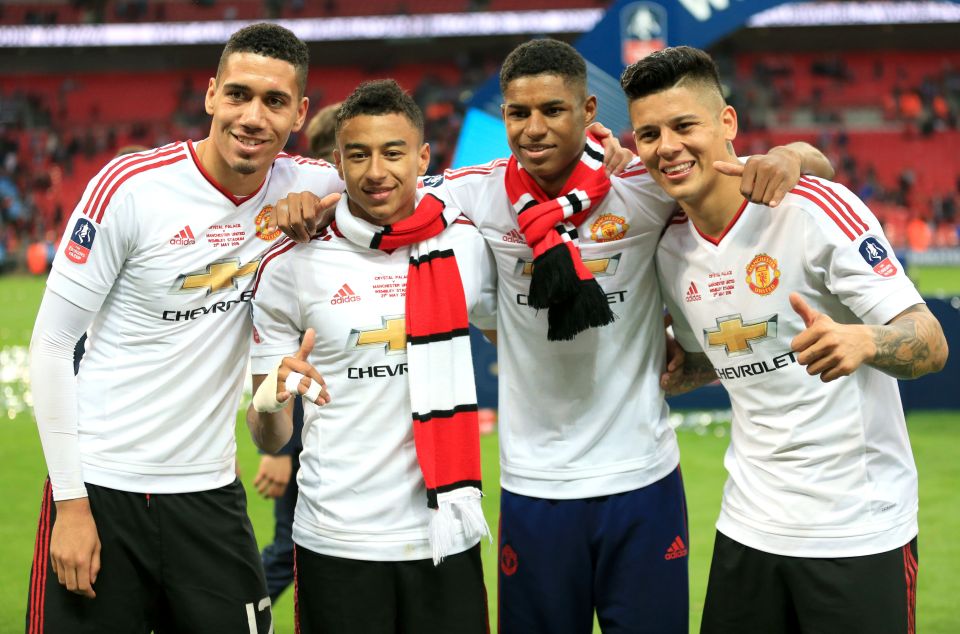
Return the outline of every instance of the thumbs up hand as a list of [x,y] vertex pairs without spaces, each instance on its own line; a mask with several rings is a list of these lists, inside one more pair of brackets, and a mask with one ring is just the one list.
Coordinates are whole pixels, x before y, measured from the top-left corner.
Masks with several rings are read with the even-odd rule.
[[277,377],[277,390],[276,401],[285,402],[291,395],[298,394],[303,396],[308,400],[320,406],[330,403],[330,397],[324,380],[320,374],[307,360],[315,344],[315,331],[309,327],[304,334],[300,347],[293,357],[285,357],[278,370]]
[[804,321],[805,329],[791,341],[791,349],[795,352],[798,363],[806,367],[808,374],[813,376],[818,375],[823,382],[828,382],[853,373],[858,367],[872,358],[875,348],[874,342],[867,326],[841,324],[810,306],[798,293],[790,293],[789,300],[792,308]]

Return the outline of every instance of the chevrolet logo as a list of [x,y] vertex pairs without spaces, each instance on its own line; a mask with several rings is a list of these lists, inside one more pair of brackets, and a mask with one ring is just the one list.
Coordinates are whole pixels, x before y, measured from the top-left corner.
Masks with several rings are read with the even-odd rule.
[[[595,276],[611,276],[615,274],[618,268],[622,254],[619,253],[609,258],[589,259],[584,259],[583,262],[587,269]],[[518,259],[517,264],[517,274],[527,277],[531,277],[534,267],[534,263]]]
[[715,319],[718,327],[714,329],[704,329],[704,341],[706,346],[710,348],[725,348],[727,355],[731,357],[751,354],[753,350],[751,343],[771,338],[775,338],[777,334],[778,316],[775,315],[744,323],[740,315],[730,315]]
[[238,257],[215,261],[203,269],[188,273],[179,275],[170,292],[179,293],[190,292],[200,289],[207,289],[206,295],[238,289],[237,279],[250,276],[256,273],[260,261],[259,257],[241,266]]
[[382,326],[363,329],[352,329],[347,346],[356,347],[384,346],[386,354],[398,354],[406,352],[405,316],[401,315],[394,315],[381,318]]

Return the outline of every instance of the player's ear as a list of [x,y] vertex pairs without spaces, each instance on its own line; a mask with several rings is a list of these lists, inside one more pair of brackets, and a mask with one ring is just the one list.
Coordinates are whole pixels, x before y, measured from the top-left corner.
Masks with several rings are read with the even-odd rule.
[[584,106],[585,125],[591,125],[596,119],[598,103],[596,95],[590,95],[585,99]]
[[300,101],[297,108],[297,114],[295,123],[292,129],[295,132],[300,130],[304,124],[309,107],[309,98],[304,96]]
[[214,99],[216,95],[217,87],[216,77],[210,77],[208,84],[208,88],[205,95],[205,110],[208,115],[214,115]]
[[422,176],[426,174],[430,160],[430,148],[429,143],[423,143],[420,147],[418,159],[418,176]]
[[342,164],[342,156],[338,147],[333,150],[333,158],[338,174],[341,179],[345,181]]
[[738,130],[738,120],[736,111],[732,106],[726,105],[721,112],[720,116],[720,120],[724,133],[724,139],[727,141],[732,141],[736,138]]

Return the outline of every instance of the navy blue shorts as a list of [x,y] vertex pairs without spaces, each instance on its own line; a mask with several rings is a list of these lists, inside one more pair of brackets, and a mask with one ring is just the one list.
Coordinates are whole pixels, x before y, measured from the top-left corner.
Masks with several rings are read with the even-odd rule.
[[682,479],[679,467],[662,480],[639,490],[587,499],[552,500],[523,496],[502,490],[499,550],[499,634],[591,634],[595,610],[604,634],[687,634],[689,625],[687,519]]

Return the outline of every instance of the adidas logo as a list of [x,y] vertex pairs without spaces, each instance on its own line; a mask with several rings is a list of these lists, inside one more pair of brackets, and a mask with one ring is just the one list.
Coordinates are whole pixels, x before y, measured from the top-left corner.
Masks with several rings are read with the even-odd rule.
[[689,302],[700,301],[702,298],[694,282],[692,280],[689,286],[685,297],[685,301],[689,303]]
[[195,244],[196,241],[193,233],[188,224],[176,234],[169,242],[172,245],[177,245],[182,246]]
[[681,558],[687,556],[688,550],[680,536],[677,536],[665,553],[664,558],[667,560],[671,560]]
[[506,234],[502,235],[502,240],[506,242],[518,244],[526,244],[526,241],[521,233],[517,229],[513,229]]
[[358,295],[345,283],[330,300],[330,304],[334,305],[360,301],[361,297]]

